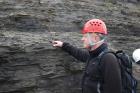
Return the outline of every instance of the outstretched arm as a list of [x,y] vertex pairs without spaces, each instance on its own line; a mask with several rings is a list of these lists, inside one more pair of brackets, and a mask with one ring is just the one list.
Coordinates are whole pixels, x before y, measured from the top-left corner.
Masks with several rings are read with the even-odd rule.
[[84,62],[87,61],[88,57],[89,59],[89,52],[78,48],[73,46],[68,43],[60,41],[54,41],[52,42],[54,47],[59,47],[63,49],[63,50],[67,52],[71,55],[75,57],[77,59]]

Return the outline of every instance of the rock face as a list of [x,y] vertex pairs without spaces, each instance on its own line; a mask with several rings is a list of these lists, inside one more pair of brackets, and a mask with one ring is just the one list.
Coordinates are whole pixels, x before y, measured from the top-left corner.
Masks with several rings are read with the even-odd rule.
[[[0,63],[0,93],[81,93],[80,82],[82,74],[83,69],[85,64],[80,62],[61,50],[62,49],[52,47],[52,44],[48,41],[55,40],[60,40],[68,42],[78,47],[83,48],[80,41],[81,37],[80,31],[87,20],[94,18],[98,18],[103,19],[106,23],[108,28],[109,34],[108,38],[110,47],[114,49],[122,49],[126,51],[130,56],[133,50],[140,47],[140,31],[139,33],[140,25],[140,1],[138,0],[82,0],[0,0]],[[140,80],[140,73],[139,71],[140,67],[134,64],[134,72],[137,79]],[[138,87],[138,93],[140,88]]]

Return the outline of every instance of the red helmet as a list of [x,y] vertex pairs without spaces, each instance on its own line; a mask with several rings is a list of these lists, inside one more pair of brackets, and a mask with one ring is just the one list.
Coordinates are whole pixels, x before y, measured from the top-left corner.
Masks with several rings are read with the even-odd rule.
[[107,29],[105,24],[102,20],[98,19],[92,19],[90,20],[85,24],[83,29],[82,32],[83,34],[91,32],[97,32],[103,34],[107,35],[105,34],[107,34]]

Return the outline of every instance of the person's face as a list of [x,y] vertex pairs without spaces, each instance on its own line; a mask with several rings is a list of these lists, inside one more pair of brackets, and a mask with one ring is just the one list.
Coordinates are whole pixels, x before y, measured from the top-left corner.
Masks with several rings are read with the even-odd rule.
[[91,47],[91,43],[90,45],[91,41],[93,43],[95,43],[99,41],[99,36],[95,33],[85,33],[87,34],[83,34],[83,35],[82,39],[81,39],[83,43],[83,47],[86,48],[90,48]]

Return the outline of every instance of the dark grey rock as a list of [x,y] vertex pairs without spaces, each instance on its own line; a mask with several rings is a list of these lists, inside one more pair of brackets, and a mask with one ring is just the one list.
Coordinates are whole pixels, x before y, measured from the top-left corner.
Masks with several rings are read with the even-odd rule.
[[[131,56],[133,50],[140,47],[140,35],[139,31],[140,27],[140,11],[139,0],[83,0],[20,0],[1,0],[0,3],[0,93],[81,93],[80,83],[83,71],[85,64],[78,61],[69,55],[58,48],[52,47],[51,40],[61,40],[72,44],[78,47],[82,48],[82,43],[80,40],[82,36],[80,32],[85,22],[90,19],[94,18],[98,18],[102,19],[106,22],[108,29],[109,34],[108,37],[109,42],[109,46],[114,49],[120,49],[124,50]],[[138,80],[140,79],[139,72],[139,66],[134,64],[134,68],[135,76]],[[138,87],[138,93],[140,88]]]

